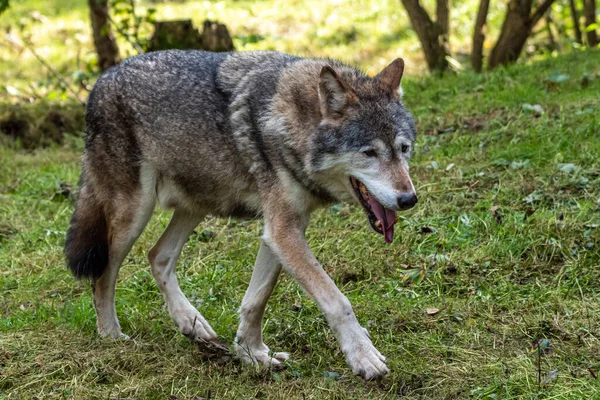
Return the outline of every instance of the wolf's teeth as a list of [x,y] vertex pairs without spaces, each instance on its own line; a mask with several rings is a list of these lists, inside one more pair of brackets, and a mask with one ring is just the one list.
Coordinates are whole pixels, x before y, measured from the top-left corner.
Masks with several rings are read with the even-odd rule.
[[368,201],[369,197],[368,191],[365,185],[363,184],[360,185],[360,189],[361,195],[362,195],[364,199]]

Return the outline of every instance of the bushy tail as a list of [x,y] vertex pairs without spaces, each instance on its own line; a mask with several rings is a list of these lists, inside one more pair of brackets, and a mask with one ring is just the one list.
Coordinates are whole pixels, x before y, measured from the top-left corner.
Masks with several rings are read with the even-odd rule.
[[67,264],[76,278],[99,278],[108,266],[109,250],[107,220],[102,206],[94,196],[93,191],[85,185],[83,176],[81,188],[76,204],[76,208],[71,220],[71,226],[67,234],[65,248]]

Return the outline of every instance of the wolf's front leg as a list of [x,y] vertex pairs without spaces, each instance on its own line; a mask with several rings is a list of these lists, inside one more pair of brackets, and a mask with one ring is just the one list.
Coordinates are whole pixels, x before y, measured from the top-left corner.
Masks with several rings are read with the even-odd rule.
[[289,358],[289,354],[281,352],[271,354],[270,350],[264,343],[262,337],[262,320],[267,302],[275,286],[281,270],[280,261],[267,245],[263,242],[260,247],[249,286],[243,299],[240,309],[240,325],[237,332],[234,346],[238,357],[246,363],[259,364],[276,367]]
[[315,258],[307,244],[302,226],[305,219],[300,213],[295,210],[291,202],[284,204],[279,196],[276,206],[265,208],[265,240],[273,251],[277,254],[287,270],[303,288],[317,303],[335,334],[348,363],[354,373],[367,380],[378,380],[390,372],[385,363],[386,359],[373,345],[367,332],[358,322],[349,301],[340,291]]

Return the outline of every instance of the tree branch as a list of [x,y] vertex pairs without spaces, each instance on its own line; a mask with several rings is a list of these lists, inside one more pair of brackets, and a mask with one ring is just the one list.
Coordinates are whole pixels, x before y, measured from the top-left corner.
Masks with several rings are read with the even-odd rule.
[[537,9],[533,14],[530,19],[530,28],[533,28],[535,26],[548,10],[551,6],[553,4],[554,0],[544,0],[544,1]]

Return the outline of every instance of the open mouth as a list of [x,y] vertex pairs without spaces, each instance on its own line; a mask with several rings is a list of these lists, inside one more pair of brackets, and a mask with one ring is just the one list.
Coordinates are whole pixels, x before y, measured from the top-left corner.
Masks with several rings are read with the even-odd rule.
[[368,218],[371,227],[378,233],[383,235],[386,242],[392,244],[394,231],[394,224],[397,222],[396,211],[385,208],[368,190],[364,184],[354,177],[350,177],[350,181],[359,200]]

